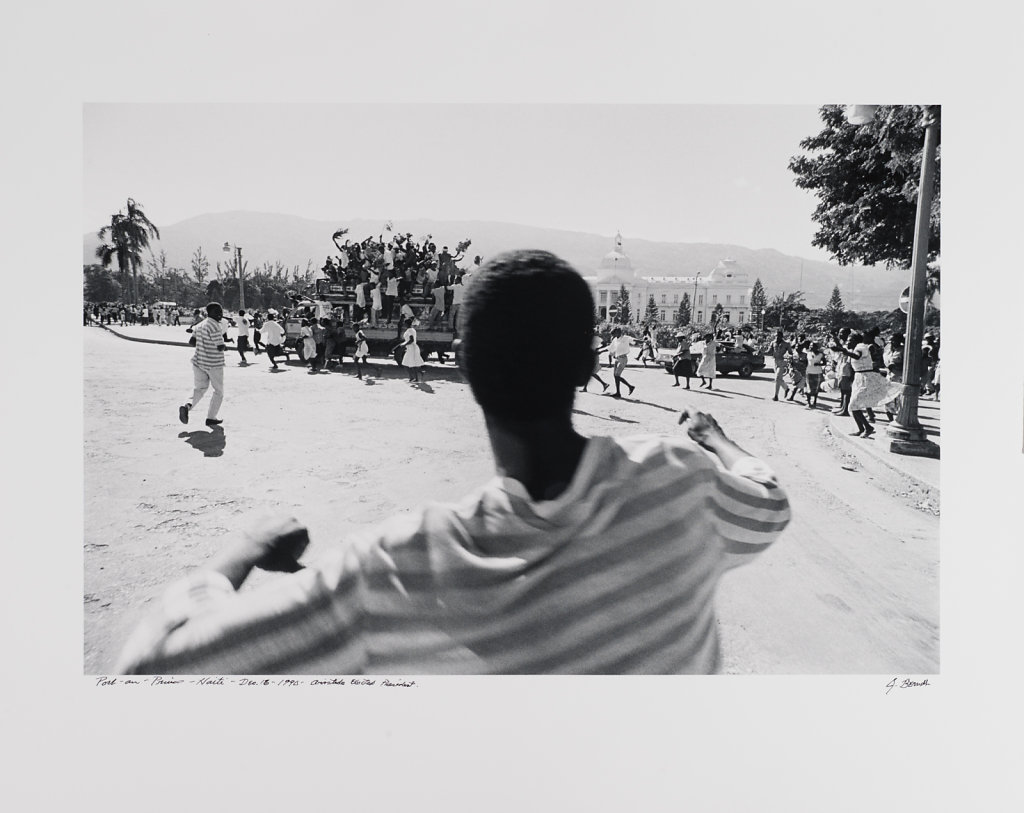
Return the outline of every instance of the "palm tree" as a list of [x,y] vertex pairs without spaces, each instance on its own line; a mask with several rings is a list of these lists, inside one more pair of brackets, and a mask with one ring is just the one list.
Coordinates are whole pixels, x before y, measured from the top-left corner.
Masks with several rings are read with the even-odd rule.
[[159,230],[143,213],[141,205],[130,198],[127,201],[127,214],[119,212],[111,216],[111,225],[102,228],[98,233],[99,240],[104,241],[97,249],[96,254],[106,268],[116,255],[121,276],[125,278],[130,267],[132,275],[132,303],[136,304],[138,300],[138,269],[142,264],[142,251],[149,247],[150,236],[159,239]]

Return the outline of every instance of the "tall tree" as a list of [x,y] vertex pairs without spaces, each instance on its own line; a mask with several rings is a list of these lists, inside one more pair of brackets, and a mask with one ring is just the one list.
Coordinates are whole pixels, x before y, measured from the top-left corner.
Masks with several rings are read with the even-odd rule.
[[243,259],[239,264],[239,255],[235,251],[230,262],[226,262],[223,267],[219,261],[216,264],[217,277],[221,281],[226,299],[224,304],[229,305],[232,309],[244,307],[242,287],[246,278],[246,273],[250,263]]
[[622,285],[616,303],[617,312],[615,321],[619,324],[628,324],[631,319],[631,308],[629,294],[625,286],[626,285]]
[[690,324],[691,320],[691,307],[690,298],[688,293],[684,293],[680,304],[676,314],[676,327],[684,327]]
[[824,313],[824,321],[829,331],[833,331],[843,326],[845,318],[845,310],[838,285],[833,287],[833,291]]
[[218,279],[213,279],[207,284],[205,293],[207,301],[223,302],[224,296],[224,287],[222,282]]
[[127,213],[119,212],[111,216],[111,225],[102,227],[98,233],[101,244],[96,251],[96,255],[107,267],[115,256],[121,273],[126,276],[130,267],[132,277],[132,303],[138,303],[138,270],[142,263],[142,250],[149,248],[150,237],[159,239],[159,230],[143,213],[141,204],[136,203],[131,197],[127,199]]
[[204,286],[209,273],[210,263],[204,254],[201,245],[196,249],[191,258],[191,268],[192,274],[199,286]]
[[654,295],[649,295],[645,313],[645,322],[654,327],[660,323],[660,311],[655,301]]
[[761,320],[767,307],[767,297],[760,278],[756,278],[750,297],[751,315],[751,319],[759,329],[763,323]]
[[[807,154],[795,156],[788,162],[797,186],[814,192],[819,201],[812,218],[819,228],[811,244],[827,250],[841,266],[858,262],[868,265],[883,263],[888,267],[910,268],[911,263],[924,130],[918,106],[881,106],[869,123],[857,126],[848,123],[842,106],[828,105],[819,110],[824,127],[821,132],[800,142],[800,146]],[[934,260],[940,254],[940,154],[936,152],[935,186],[931,209],[927,259]]]
[[83,269],[83,294],[86,302],[103,302],[114,303],[120,299],[122,291],[120,283],[112,275],[110,269],[101,265],[85,265]]
[[766,309],[764,321],[766,327],[781,328],[785,330],[794,330],[801,315],[810,311],[804,303],[804,294],[801,290],[786,295],[780,294],[775,296]]

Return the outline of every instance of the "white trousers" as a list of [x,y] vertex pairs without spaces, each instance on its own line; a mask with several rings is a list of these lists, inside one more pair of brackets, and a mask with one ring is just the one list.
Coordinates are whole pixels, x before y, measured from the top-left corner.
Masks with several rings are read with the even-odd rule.
[[194,373],[194,389],[190,403],[195,407],[202,398],[208,389],[212,386],[213,392],[209,404],[207,418],[216,418],[223,399],[224,367],[203,368],[193,364],[192,368]]

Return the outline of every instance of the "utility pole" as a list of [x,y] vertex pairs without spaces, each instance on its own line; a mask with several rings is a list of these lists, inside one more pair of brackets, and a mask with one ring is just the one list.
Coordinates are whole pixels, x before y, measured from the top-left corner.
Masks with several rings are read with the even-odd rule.
[[[245,310],[244,287],[244,282],[242,266],[242,246],[233,246],[236,256],[236,271],[238,276],[239,286],[239,306],[240,310]],[[223,247],[223,251],[230,253],[232,249],[232,246],[226,241]]]
[[920,456],[939,457],[939,447],[929,440],[918,418],[918,402],[921,386],[922,360],[926,291],[927,265],[931,205],[933,193],[935,162],[938,133],[938,123],[933,109],[926,105],[923,110],[924,140],[914,236],[913,256],[904,357],[902,397],[897,417],[887,429],[887,435],[891,438],[890,452]]

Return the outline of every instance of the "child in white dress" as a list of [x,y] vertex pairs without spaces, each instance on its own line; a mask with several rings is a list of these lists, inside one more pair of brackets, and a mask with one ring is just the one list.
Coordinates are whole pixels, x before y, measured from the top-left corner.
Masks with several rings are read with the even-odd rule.
[[422,380],[422,367],[424,363],[420,351],[417,341],[417,335],[415,330],[412,326],[412,320],[406,320],[406,324],[407,328],[403,335],[403,345],[405,349],[405,354],[403,358],[402,364],[409,369],[410,377],[409,382],[418,382]]

